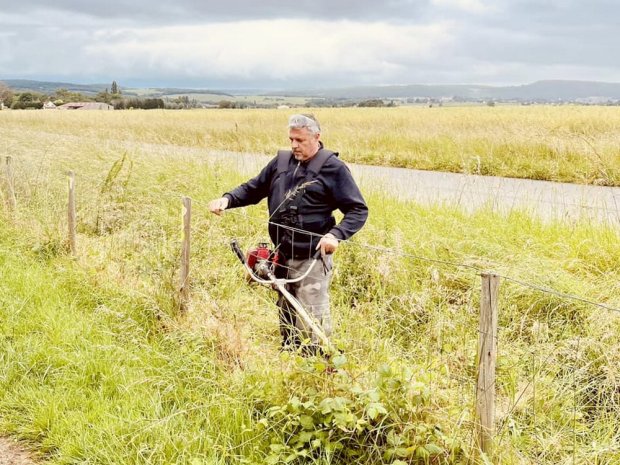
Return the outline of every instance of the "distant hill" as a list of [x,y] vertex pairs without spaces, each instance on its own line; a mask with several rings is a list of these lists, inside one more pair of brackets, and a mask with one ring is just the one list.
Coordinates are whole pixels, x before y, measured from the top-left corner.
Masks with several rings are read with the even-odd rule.
[[51,93],[60,88],[66,89],[73,92],[78,92],[86,94],[96,94],[110,87],[110,84],[91,84],[87,85],[62,82],[54,82],[18,79],[0,79],[0,80],[13,89],[19,92],[31,91],[32,92]]
[[[110,89],[112,83],[106,84],[79,84],[63,82],[40,81],[20,79],[0,79],[0,82],[3,82],[13,89],[19,92],[26,92],[26,91],[50,94],[60,88],[66,89],[73,92],[79,92],[88,95],[95,95],[100,92]],[[127,88],[120,86],[123,94],[127,96],[160,97],[171,95],[209,94],[233,97],[227,92],[202,89],[162,88]]]
[[620,99],[620,83],[609,83],[585,81],[553,80],[546,80],[518,86],[449,85],[407,85],[371,86],[325,89],[304,90],[292,92],[283,92],[284,96],[303,96],[319,98],[381,99],[400,98],[428,98],[459,97],[465,99],[532,100],[570,100],[600,97],[611,99]]
[[[486,100],[549,101],[587,99],[597,98],[611,100],[620,100],[620,83],[612,83],[588,81],[554,80],[545,80],[517,86],[459,85],[409,85],[363,86],[339,88],[271,91],[254,90],[255,95],[277,95],[286,97],[359,100],[368,99],[429,98],[437,99],[444,98],[454,98],[468,100]],[[49,94],[60,88],[92,95],[110,88],[110,84],[78,84],[62,82],[53,82],[17,79],[8,79],[4,80],[0,79],[10,87],[18,91],[35,91]],[[121,85],[122,93],[127,96],[154,97],[207,94],[213,97],[221,96],[230,97],[247,95],[247,90],[219,90],[172,88],[163,87],[157,88],[126,88]]]

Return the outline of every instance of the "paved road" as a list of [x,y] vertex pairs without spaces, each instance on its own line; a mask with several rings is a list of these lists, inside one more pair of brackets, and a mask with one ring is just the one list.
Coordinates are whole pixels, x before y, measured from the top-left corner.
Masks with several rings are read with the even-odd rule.
[[[526,211],[545,220],[561,220],[569,222],[583,220],[607,224],[620,228],[620,187],[589,186],[576,184],[474,175],[350,164],[353,173],[363,191],[383,194],[406,200],[413,200],[422,204],[436,204],[455,205],[467,211],[473,211],[480,208],[490,208],[503,214],[515,210]],[[168,157],[173,153],[210,162],[219,162],[250,177],[256,174],[273,157],[264,155],[217,151],[206,152],[202,149],[174,146],[175,150],[171,152],[170,146],[155,144],[140,145],[149,152]]]
[[[547,220],[559,219],[567,221],[586,220],[620,227],[620,187],[591,186],[565,183],[428,171],[350,164],[351,169],[363,191],[381,193],[405,200],[414,200],[423,204],[437,204],[456,205],[468,211],[489,207],[498,212],[507,213],[513,210],[522,210]],[[250,176],[256,174],[271,157],[260,155],[241,154],[229,152],[214,152],[210,154],[215,160],[226,160],[229,167],[231,159],[238,170]]]
[[469,211],[487,206],[504,213],[517,209],[527,211],[544,219],[588,220],[620,226],[620,188],[605,187],[520,179],[401,169],[364,166],[353,166],[352,170],[362,185],[387,192],[401,199],[410,199],[426,204],[442,203],[459,206]]

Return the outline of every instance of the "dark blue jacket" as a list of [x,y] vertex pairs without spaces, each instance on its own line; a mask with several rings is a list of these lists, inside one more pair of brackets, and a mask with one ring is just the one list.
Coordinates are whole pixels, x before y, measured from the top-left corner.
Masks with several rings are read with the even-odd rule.
[[[269,231],[271,239],[285,257],[306,258],[311,256],[321,236],[329,232],[339,239],[344,240],[349,238],[363,226],[368,216],[368,208],[347,166],[336,155],[328,158],[316,177],[307,177],[307,162],[300,163],[291,155],[287,171],[278,173],[278,156],[274,157],[257,176],[224,195],[229,198],[229,209],[258,203],[267,196],[270,218]],[[332,212],[339,209],[344,215],[342,220],[337,226]],[[299,230],[315,233],[314,235],[305,234]]]

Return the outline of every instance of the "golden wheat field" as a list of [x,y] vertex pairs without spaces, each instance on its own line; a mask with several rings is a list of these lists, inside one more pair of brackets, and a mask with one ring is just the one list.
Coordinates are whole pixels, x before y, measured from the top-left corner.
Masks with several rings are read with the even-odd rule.
[[[496,107],[427,107],[314,109],[298,110],[314,113],[323,124],[323,139],[327,146],[339,151],[345,161],[369,164],[434,170],[616,186],[620,184],[620,109],[615,107],[577,106],[500,106]],[[123,140],[157,144],[165,144],[242,152],[272,154],[277,149],[286,145],[286,119],[291,110],[197,110],[193,111],[120,111],[86,116],[82,113],[13,111],[0,113],[5,144],[10,144],[11,131],[45,130],[59,137],[77,134],[102,141]]]

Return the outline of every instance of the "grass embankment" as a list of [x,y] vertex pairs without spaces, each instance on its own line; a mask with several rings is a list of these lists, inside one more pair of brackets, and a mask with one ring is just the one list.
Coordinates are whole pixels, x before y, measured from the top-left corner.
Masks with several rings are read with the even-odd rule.
[[[338,341],[346,356],[334,359],[338,374],[326,375],[324,362],[278,355],[277,317],[270,291],[244,286],[238,263],[226,244],[234,236],[246,247],[265,237],[265,218],[262,205],[219,218],[207,215],[205,203],[242,179],[225,165],[193,158],[173,150],[163,155],[113,142],[101,145],[82,137],[55,139],[49,132],[25,131],[11,140],[19,209],[12,224],[6,216],[0,227],[0,354],[0,430],[24,438],[53,463],[151,464],[156,463],[275,463],[289,459],[298,463],[422,463],[432,457],[432,462],[458,463],[472,457],[473,416],[480,277],[470,268],[414,259],[412,255],[487,269],[620,308],[620,257],[618,232],[593,225],[542,224],[516,211],[505,218],[484,211],[470,216],[448,208],[426,208],[377,196],[370,198],[372,214],[368,226],[338,253],[333,298]],[[616,463],[620,454],[618,385],[614,369],[620,361],[620,324],[615,313],[504,281],[501,290],[498,382],[498,442],[496,463]],[[187,315],[178,315],[175,298],[180,241],[180,197],[183,193],[194,198],[191,304]],[[67,259],[64,218],[66,169],[78,172],[79,260]],[[390,248],[395,254],[367,248],[363,244]]]
[[[430,170],[616,186],[620,186],[620,110],[616,107],[550,106],[502,107],[475,107],[356,109],[304,109],[298,111],[313,111],[324,124],[323,138],[327,146],[341,152],[342,158],[349,162]],[[288,114],[294,110],[200,110],[196,111],[130,111],[101,113],[84,118],[82,112],[0,112],[0,122],[6,131],[43,130],[62,136],[73,135],[79,132],[80,137],[91,137],[103,143],[113,140],[121,140],[255,153],[273,154],[279,148],[287,145],[284,136]]]

